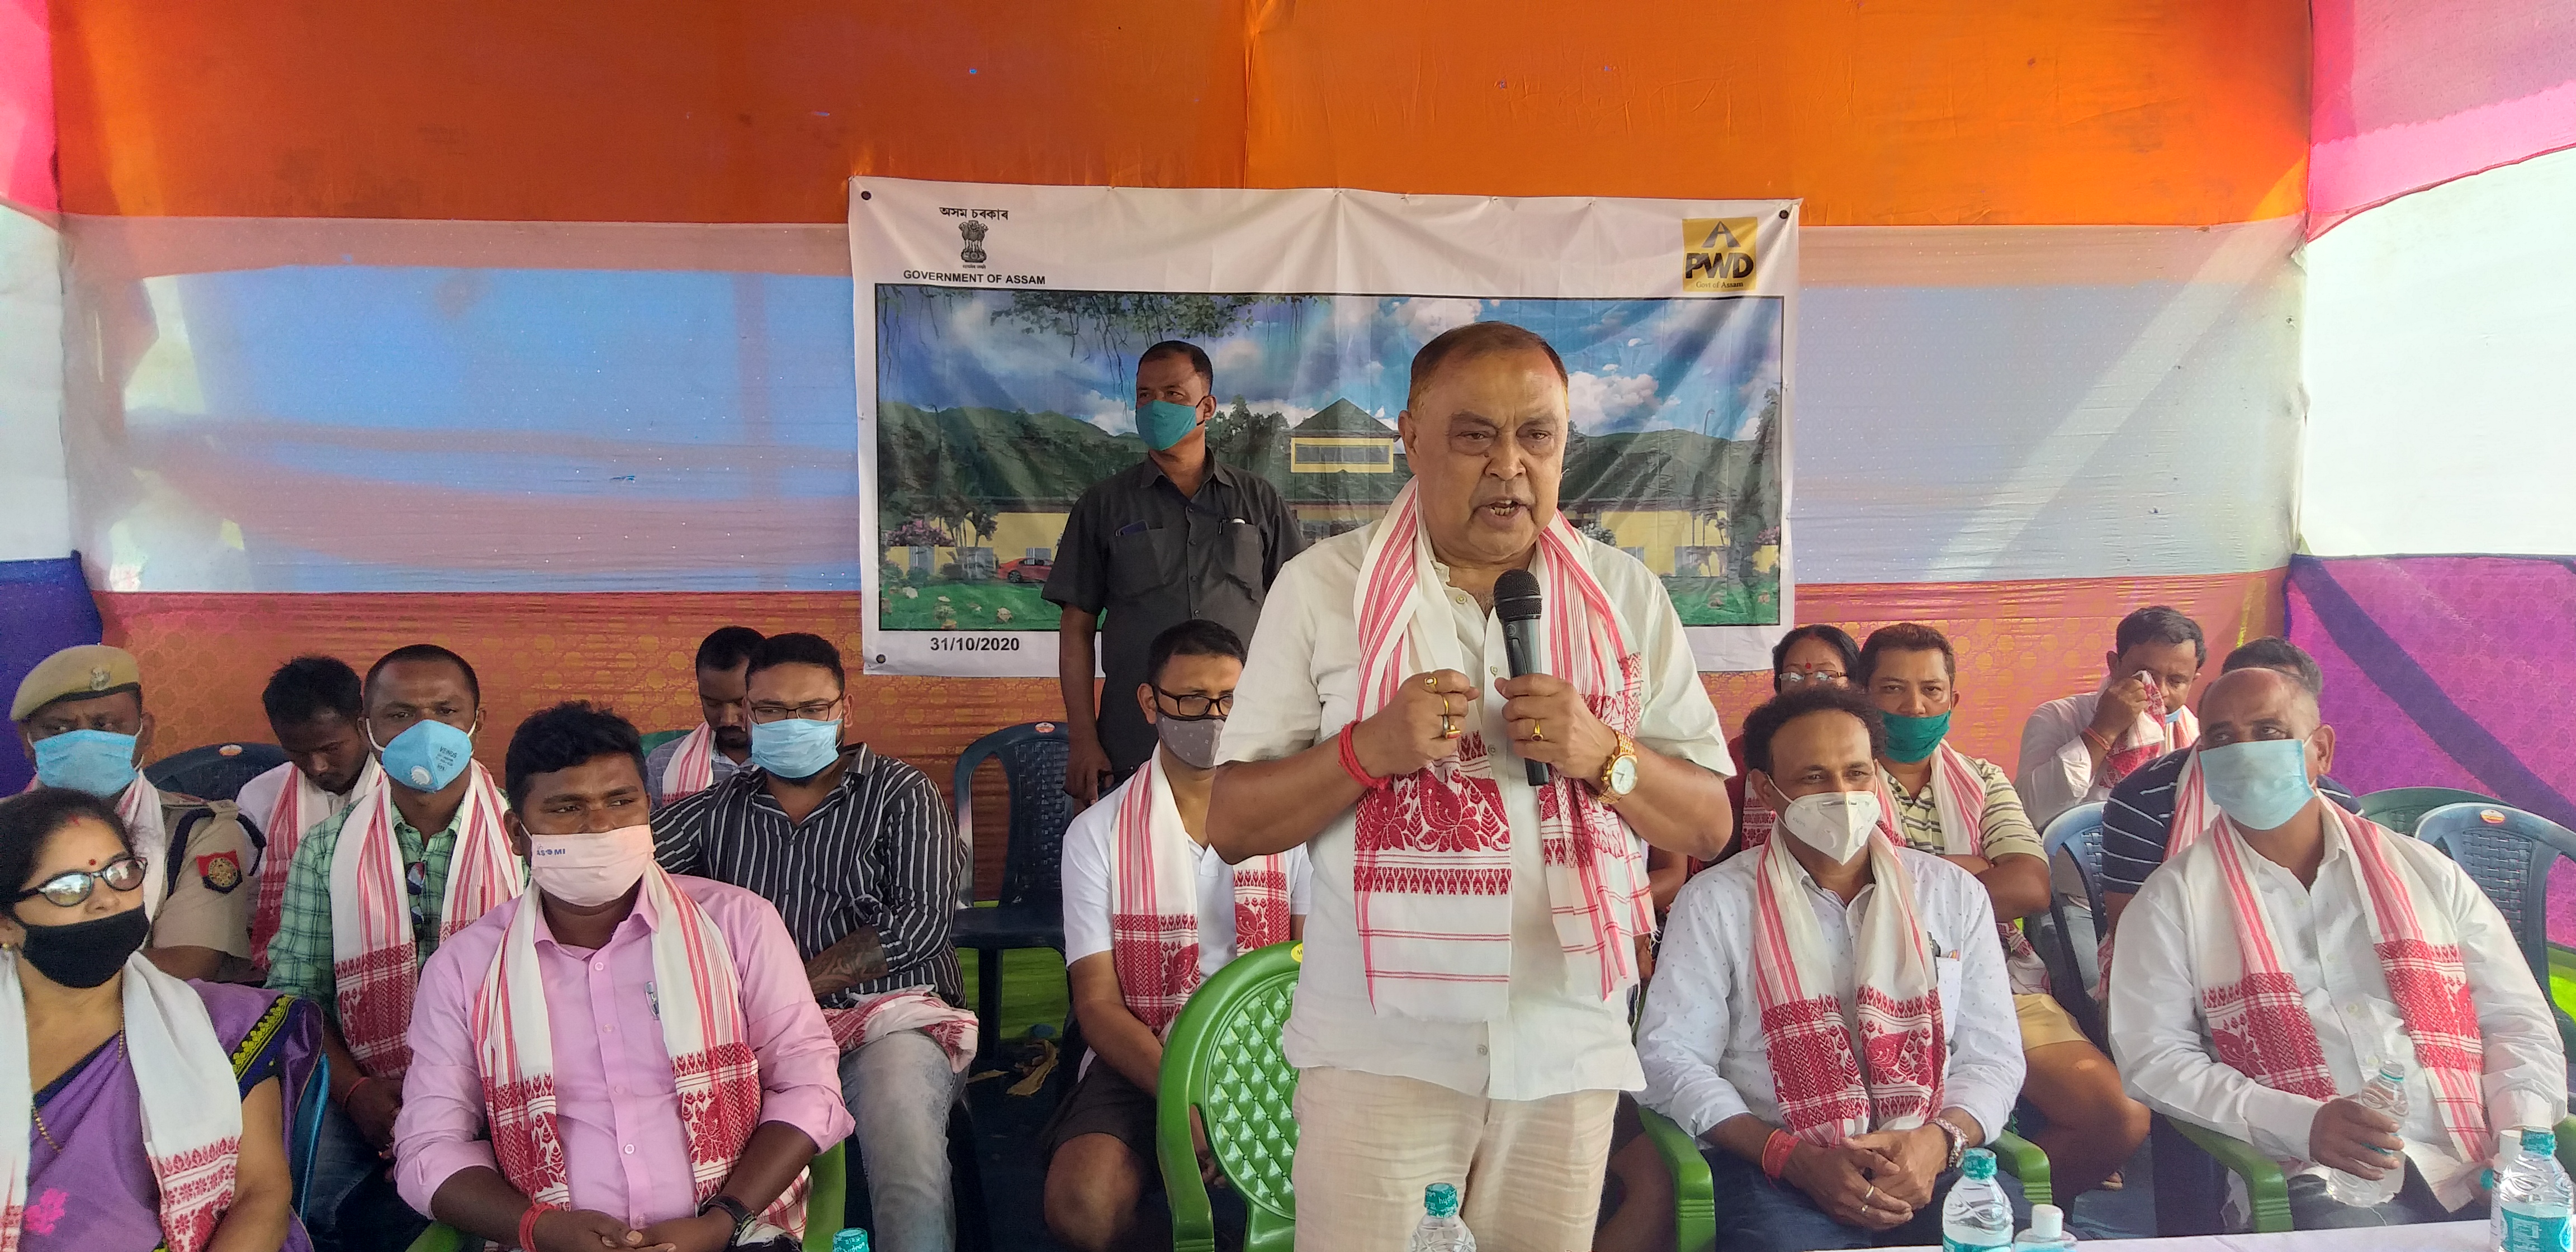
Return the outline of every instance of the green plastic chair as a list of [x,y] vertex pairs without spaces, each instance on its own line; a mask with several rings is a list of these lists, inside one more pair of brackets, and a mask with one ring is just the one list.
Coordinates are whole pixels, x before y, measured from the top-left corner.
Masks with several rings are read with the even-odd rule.
[[[2245,1141],[2159,1114],[2155,1120],[2158,1131],[2169,1129],[2214,1159],[2220,1168],[2243,1179],[2252,1212],[2254,1233],[2278,1233],[2293,1230],[2284,1173],[2280,1165]],[[2562,1166],[2576,1174],[2576,1117],[2569,1117],[2556,1125],[2556,1154]],[[2216,1233],[2218,1196],[2173,1197],[2207,1213],[2195,1213],[2194,1233]],[[2155,1184],[2159,1190],[2158,1219],[2160,1236],[2173,1237],[2176,1232],[2167,1230],[2165,1187],[2169,1179],[2162,1153],[2157,1160]],[[2180,1171],[2175,1171],[2174,1183],[2181,1184]]]
[[1281,1052],[1281,1032],[1290,1010],[1303,951],[1301,943],[1280,943],[1242,955],[1211,976],[1191,996],[1168,1034],[1160,1076],[1157,1104],[1157,1154],[1165,1184],[1176,1252],[1214,1252],[1214,1216],[1199,1169],[1191,1126],[1191,1111],[1199,1112],[1220,1171],[1248,1206],[1243,1252],[1292,1252],[1296,1211],[1290,1173],[1298,1136],[1291,1105],[1299,1076]]
[[2359,797],[2361,816],[2399,833],[2413,836],[2421,818],[2432,809],[2456,803],[2500,804],[2501,800],[2474,792],[2438,786],[2413,786],[2379,790]]
[[[1674,1184],[1676,1247],[1683,1252],[1701,1252],[1714,1246],[1717,1236],[1712,1174],[1696,1140],[1663,1115],[1640,1105],[1639,1114],[1646,1134],[1663,1160]],[[2032,1205],[2053,1203],[2050,1166],[2044,1150],[2006,1130],[1987,1146],[1997,1157],[1999,1168],[2020,1180],[2026,1200]]]
[[[805,1252],[829,1252],[842,1223],[846,1207],[847,1168],[845,1143],[836,1143],[815,1156],[809,1168],[811,1180],[806,1212],[807,1227],[804,1239]],[[434,1223],[410,1245],[409,1252],[478,1252],[484,1243],[447,1224]]]

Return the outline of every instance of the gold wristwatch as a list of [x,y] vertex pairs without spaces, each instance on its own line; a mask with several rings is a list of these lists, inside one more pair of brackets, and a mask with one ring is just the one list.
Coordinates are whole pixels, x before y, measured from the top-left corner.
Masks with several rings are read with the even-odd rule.
[[1638,785],[1639,767],[1636,746],[1632,738],[1624,732],[1613,731],[1617,738],[1616,747],[1593,785],[1602,804],[1614,805],[1632,794]]

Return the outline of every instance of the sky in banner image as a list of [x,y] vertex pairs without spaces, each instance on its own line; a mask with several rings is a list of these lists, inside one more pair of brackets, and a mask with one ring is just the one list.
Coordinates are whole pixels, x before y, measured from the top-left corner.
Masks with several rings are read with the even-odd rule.
[[1779,622],[1783,301],[1776,297],[1653,299],[1514,299],[1346,295],[1237,295],[997,290],[882,283],[876,289],[881,630],[1054,630],[1058,613],[1040,596],[1067,513],[1086,486],[1141,459],[1133,396],[1135,356],[1158,339],[1185,338],[1209,352],[1218,407],[1207,438],[1218,458],[1259,473],[1281,489],[1310,541],[1362,526],[1377,517],[1410,477],[1396,428],[1414,351],[1441,332],[1479,319],[1514,322],[1547,337],[1566,361],[1572,425],[1560,508],[1583,532],[1635,555],[1663,578],[1686,625],[1759,625]]

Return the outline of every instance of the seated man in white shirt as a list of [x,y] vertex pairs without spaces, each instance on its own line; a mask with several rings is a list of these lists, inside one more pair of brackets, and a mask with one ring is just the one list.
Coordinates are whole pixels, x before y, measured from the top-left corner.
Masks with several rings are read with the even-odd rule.
[[[2130,1091],[2159,1112],[2247,1141],[2287,1169],[2292,1219],[2302,1229],[2474,1218],[2485,1207],[2477,1179],[2515,1127],[2552,1127],[2566,1112],[2565,1060],[2552,1014],[2502,917],[2465,873],[2435,848],[2386,830],[2321,798],[2313,781],[2331,765],[2335,734],[2320,722],[2316,699],[2296,678],[2265,667],[2224,674],[2205,694],[2198,762],[2208,803],[2175,815],[2199,834],[2153,873],[2125,912],[2109,1007],[2114,1052]],[[2403,1071],[2410,1109],[2401,1123],[2352,1099],[2383,1065]],[[2328,1190],[2328,1168],[2376,1182],[2403,1173],[2393,1200],[2370,1207],[2340,1203]]]
[[1061,861],[1066,949],[1073,1007],[1090,1050],[1080,1080],[1042,1135],[1047,1166],[1044,1219],[1056,1239],[1082,1252],[1168,1246],[1169,1232],[1148,1228],[1141,1200],[1161,1183],[1156,1157],[1156,1095],[1165,1034],[1198,984],[1244,951],[1301,937],[1310,884],[1304,848],[1231,866],[1207,845],[1205,821],[1219,736],[1232,707],[1245,649],[1239,636],[1220,623],[1193,618],[1163,630],[1150,644],[1143,684],[1133,693],[1160,742],[1144,767],[1073,820],[1066,834]]
[[[1618,1092],[1642,1086],[1626,1012],[1639,972],[1636,939],[1655,927],[1643,843],[1712,858],[1730,835],[1723,736],[1669,593],[1639,560],[1577,532],[1556,507],[1569,434],[1567,370],[1547,341],[1515,325],[1484,322],[1444,331],[1415,355],[1400,431],[1414,477],[1376,524],[1319,543],[1286,566],[1268,596],[1226,734],[1209,819],[1210,844],[1235,863],[1305,844],[1315,863],[1315,905],[1283,1050],[1300,1072],[1294,1178],[1300,1243],[1355,1252],[1397,1251],[1422,1217],[1427,1184],[1464,1182],[1461,1215],[1484,1252],[1561,1252],[1592,1240]],[[1512,574],[1537,582],[1538,665],[1510,678],[1499,592]]]
[[2024,1080],[2025,1064],[1989,894],[1972,874],[1936,855],[1901,847],[1879,800],[1878,759],[1887,744],[1881,714],[1864,694],[1844,687],[1812,685],[1780,695],[1746,717],[1744,736],[1748,789],[1776,807],[1781,835],[1692,879],[1674,906],[1638,1033],[1647,1104],[1701,1140],[1714,1177],[1720,1248],[1761,1252],[1939,1243],[1941,1207],[1964,1149],[1985,1143],[2003,1127]]
[[2112,787],[2137,769],[2169,753],[2192,746],[2199,728],[2186,702],[2206,659],[2206,640],[2198,623],[2169,606],[2153,605],[2129,613],[2116,627],[2114,649],[2105,654],[2105,678],[2096,691],[2042,703],[2026,720],[2014,783],[2031,824],[2043,834],[2052,820],[2076,805],[2107,799]]
[[268,945],[278,928],[287,879],[302,833],[345,810],[356,795],[381,781],[382,772],[366,738],[363,680],[346,662],[330,656],[308,655],[292,658],[272,673],[261,698],[274,737],[291,759],[243,784],[236,798],[241,820],[264,840],[251,875],[257,889],[249,933],[253,965],[265,975]]

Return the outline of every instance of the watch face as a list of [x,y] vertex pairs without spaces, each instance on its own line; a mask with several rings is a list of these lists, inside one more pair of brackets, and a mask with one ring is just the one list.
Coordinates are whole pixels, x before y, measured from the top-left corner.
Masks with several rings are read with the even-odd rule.
[[1633,757],[1621,757],[1614,761],[1609,770],[1609,780],[1613,792],[1624,795],[1635,788],[1638,778],[1637,763]]

